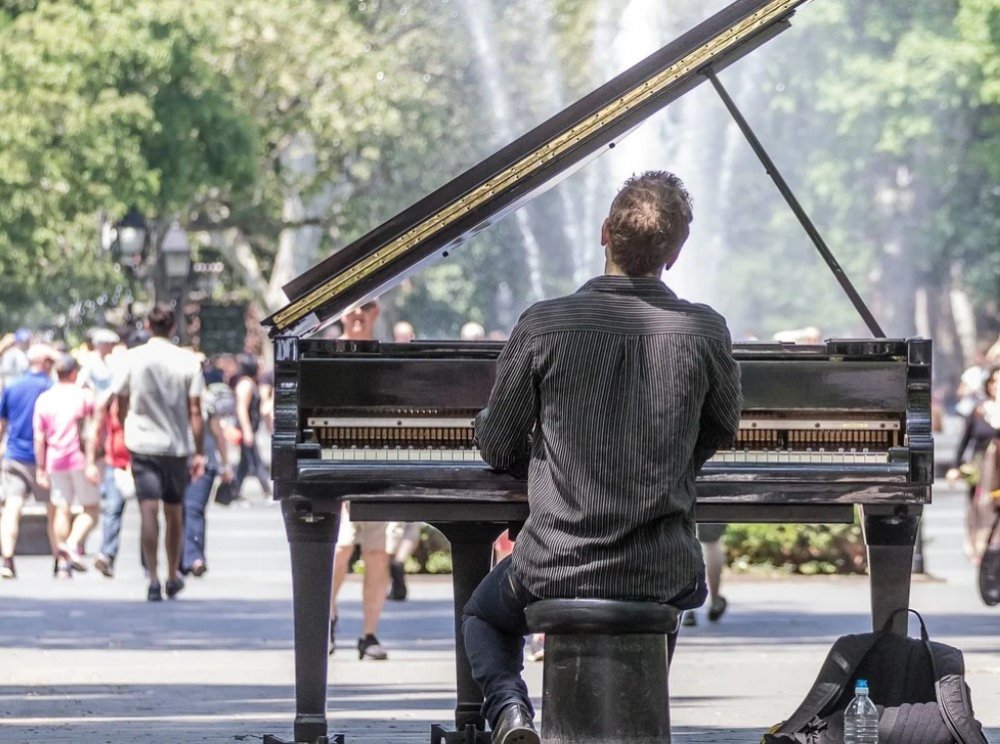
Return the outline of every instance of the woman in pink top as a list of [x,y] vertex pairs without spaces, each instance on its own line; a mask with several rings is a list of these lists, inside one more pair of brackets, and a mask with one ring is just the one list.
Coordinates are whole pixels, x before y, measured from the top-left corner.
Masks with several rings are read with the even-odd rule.
[[[91,392],[75,384],[79,365],[71,355],[65,354],[55,363],[58,383],[40,396],[35,405],[33,421],[34,425],[35,449],[39,484],[44,482],[51,488],[51,503],[55,508],[53,532],[58,545],[55,573],[58,578],[70,578],[73,570],[83,571],[87,568],[82,562],[82,544],[97,522],[100,505],[100,475],[95,461],[96,449],[95,436],[82,441],[81,430],[92,422],[94,414],[94,401]],[[75,505],[83,510],[74,518],[72,510]]]

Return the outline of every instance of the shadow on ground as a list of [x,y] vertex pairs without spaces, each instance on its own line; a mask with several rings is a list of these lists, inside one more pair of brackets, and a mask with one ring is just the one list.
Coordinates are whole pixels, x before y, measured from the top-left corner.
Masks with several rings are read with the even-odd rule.
[[[174,602],[152,603],[130,600],[42,600],[6,598],[0,611],[0,648],[66,649],[195,650],[267,650],[292,648],[292,623],[291,602],[282,600],[184,599]],[[681,644],[690,648],[702,644],[737,643],[743,645],[770,644],[826,644],[839,635],[869,631],[867,611],[834,613],[743,611],[737,608],[720,623],[683,629]],[[378,635],[392,649],[423,651],[449,650],[453,644],[452,604],[449,600],[415,600],[387,605]],[[994,638],[996,631],[996,618],[986,614],[975,615],[942,613],[926,615],[932,637]],[[340,628],[344,648],[352,645],[361,625],[361,605],[356,599],[340,603]]]
[[[6,598],[0,606],[0,648],[16,648],[54,650],[118,649],[131,650],[291,650],[293,633],[291,602],[274,600],[188,599],[158,603],[130,600],[83,600]],[[453,647],[451,602],[426,601],[392,606],[384,613],[380,636],[394,648],[404,647],[411,640],[415,650],[446,650]],[[344,647],[351,646],[361,625],[362,611],[359,601],[343,601],[340,610]]]
[[[100,742],[118,744],[140,740],[151,743],[260,741],[264,732],[289,737],[295,702],[292,687],[284,685],[250,684],[246,685],[83,685],[26,687],[0,686],[0,742]],[[443,685],[358,685],[332,687],[328,699],[330,731],[346,734],[352,744],[414,744],[428,741],[431,723],[448,724],[454,699],[452,691]],[[758,741],[767,724],[758,728],[674,727],[673,742],[695,744],[751,744]],[[722,698],[681,697],[674,704],[704,703],[726,705]],[[1000,728],[985,731],[993,744],[1000,744]]]

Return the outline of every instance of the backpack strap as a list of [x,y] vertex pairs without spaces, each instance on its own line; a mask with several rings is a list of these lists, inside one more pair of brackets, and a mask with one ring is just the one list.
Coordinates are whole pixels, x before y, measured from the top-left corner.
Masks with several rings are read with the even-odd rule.
[[939,710],[945,725],[957,744],[989,744],[983,732],[981,724],[975,718],[970,697],[969,689],[962,676],[948,675],[935,682],[935,690]]
[[957,744],[988,744],[980,724],[975,718],[972,706],[970,692],[964,678],[964,660],[961,650],[945,644],[933,642],[924,637],[923,644],[928,653],[934,677],[935,693],[940,713],[945,725]]
[[922,641],[926,644],[929,642],[929,634],[924,620],[920,613],[911,608],[898,608],[890,613],[883,626],[879,631],[879,635],[883,636],[891,631],[892,623],[895,616],[901,612],[910,613],[916,616],[919,622],[921,631],[920,636]]
[[813,686],[800,705],[787,720],[780,725],[778,733],[794,733],[802,731],[809,722],[821,713],[823,709],[840,695],[860,662],[876,642],[882,636],[882,632],[841,636],[830,650]]

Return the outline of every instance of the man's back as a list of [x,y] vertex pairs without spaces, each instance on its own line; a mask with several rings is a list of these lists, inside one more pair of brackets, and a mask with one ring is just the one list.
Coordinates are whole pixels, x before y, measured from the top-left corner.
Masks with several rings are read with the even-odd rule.
[[506,391],[506,402],[520,398],[523,402],[483,418],[476,432],[488,463],[509,468],[500,453],[509,446],[508,438],[523,425],[512,421],[531,409],[540,427],[534,431],[529,478],[530,516],[514,548],[513,569],[536,596],[628,597],[666,601],[685,589],[701,569],[701,552],[693,530],[694,478],[704,459],[736,430],[740,407],[739,379],[724,319],[708,307],[680,300],[659,280],[649,277],[601,276],[573,295],[537,304],[525,312],[505,353],[530,366],[534,390]]
[[9,459],[27,463],[35,463],[32,428],[34,407],[38,397],[52,386],[52,381],[48,374],[38,371],[33,371],[21,376],[8,387],[3,389],[0,401],[0,417],[8,421],[8,436],[5,456]]
[[165,339],[155,336],[145,344],[129,351],[124,366],[123,377],[113,385],[115,393],[129,396],[129,407],[124,426],[125,443],[130,451],[147,455],[186,456],[192,453],[188,413],[189,399],[200,397],[203,385],[201,371],[197,358],[193,353],[177,347]]
[[81,421],[93,415],[94,401],[92,393],[72,382],[61,381],[40,395],[35,405],[33,424],[35,430],[43,432],[46,442],[46,465],[49,473],[84,469],[86,461],[80,434]]

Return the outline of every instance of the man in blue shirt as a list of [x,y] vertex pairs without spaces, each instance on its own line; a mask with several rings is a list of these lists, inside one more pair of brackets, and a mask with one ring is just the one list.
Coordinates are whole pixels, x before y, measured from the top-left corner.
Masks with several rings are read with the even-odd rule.
[[36,479],[32,418],[37,398],[52,385],[51,372],[56,353],[50,346],[38,344],[28,348],[29,371],[3,389],[0,399],[0,441],[5,431],[8,436],[6,449],[0,467],[0,496],[3,500],[3,510],[0,517],[0,577],[7,579],[17,578],[13,557],[19,531],[19,525],[24,501],[29,494],[47,506],[49,535],[54,553],[56,549],[51,532],[53,509],[49,501],[49,490],[41,488]]

